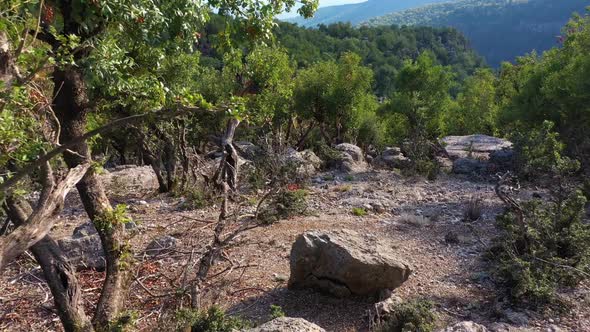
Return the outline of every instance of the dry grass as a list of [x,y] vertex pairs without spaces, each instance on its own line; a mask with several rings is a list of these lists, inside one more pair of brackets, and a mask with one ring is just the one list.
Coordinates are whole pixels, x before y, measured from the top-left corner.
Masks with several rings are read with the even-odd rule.
[[463,220],[466,222],[473,222],[478,220],[482,217],[483,213],[483,203],[481,198],[472,196],[466,204],[465,209],[463,213]]

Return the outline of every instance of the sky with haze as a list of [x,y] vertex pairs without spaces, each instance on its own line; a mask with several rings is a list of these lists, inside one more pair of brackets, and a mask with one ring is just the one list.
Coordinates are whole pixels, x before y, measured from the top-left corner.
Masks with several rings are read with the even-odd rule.
[[[364,2],[367,0],[320,0],[320,7],[332,6],[339,5]],[[279,16],[279,18],[285,18],[290,17],[297,16],[296,10],[291,10],[291,12],[289,13],[285,13]]]

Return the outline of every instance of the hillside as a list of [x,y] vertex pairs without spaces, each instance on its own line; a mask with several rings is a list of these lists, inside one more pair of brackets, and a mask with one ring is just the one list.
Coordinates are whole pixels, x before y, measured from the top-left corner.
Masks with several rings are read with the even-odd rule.
[[401,0],[397,1],[381,0],[369,0],[363,3],[335,6],[330,6],[318,9],[312,19],[305,19],[298,17],[285,20],[291,23],[296,23],[301,26],[312,27],[322,24],[327,24],[339,22],[349,22],[353,24],[358,24],[385,13],[389,13],[434,3],[443,2],[449,0]]
[[439,64],[451,66],[460,82],[477,69],[485,66],[483,58],[474,51],[463,34],[451,28],[409,27],[402,28],[393,26],[365,27],[356,28],[349,24],[340,23],[323,26],[318,29],[308,29],[287,23],[280,23],[275,32],[279,44],[286,48],[292,59],[297,62],[299,67],[305,67],[318,61],[335,59],[345,52],[353,52],[361,56],[364,64],[373,70],[375,77],[374,92],[379,96],[388,96],[395,90],[394,82],[398,72],[404,64],[405,59],[414,59],[424,51],[432,52]]
[[526,0],[516,1],[494,0],[462,0],[449,3],[434,4],[393,13],[367,20],[366,24],[371,26],[386,25],[406,25],[449,26],[454,27],[465,33],[479,53],[485,56],[490,65],[497,66],[503,61],[512,60],[517,56],[536,50],[540,52],[557,45],[557,37],[560,33],[560,29],[568,20],[572,12],[582,13],[590,3],[585,0],[556,1],[552,0]]

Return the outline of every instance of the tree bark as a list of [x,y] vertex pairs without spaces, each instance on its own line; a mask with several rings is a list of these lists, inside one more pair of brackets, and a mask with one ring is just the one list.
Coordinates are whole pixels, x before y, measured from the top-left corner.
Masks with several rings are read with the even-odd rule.
[[[93,320],[93,324],[97,330],[104,330],[116,319],[122,308],[127,291],[129,278],[123,259],[126,250],[124,232],[124,225],[120,223],[114,223],[108,227],[102,224],[103,218],[111,212],[112,208],[102,184],[95,173],[91,169],[76,186],[88,216],[93,222],[100,236],[106,260],[106,276]],[[87,115],[91,108],[87,94],[87,89],[82,71],[75,67],[71,66],[61,70],[56,70],[53,77],[54,87],[55,112],[61,123],[61,141],[67,142],[84,135],[87,122]],[[89,147],[85,141],[82,141],[63,154],[68,167],[73,168],[91,158]]]
[[[75,269],[70,263],[55,240],[49,235],[44,235],[46,236],[30,248],[36,260],[43,271],[45,279],[50,289],[54,299],[55,306],[65,331],[68,332],[89,332],[94,330],[91,323],[84,310],[81,300],[81,291],[79,283],[75,273]],[[33,210],[27,201],[23,199],[18,199],[13,196],[9,196],[6,201],[5,208],[7,214],[16,226],[22,226],[32,214]]]

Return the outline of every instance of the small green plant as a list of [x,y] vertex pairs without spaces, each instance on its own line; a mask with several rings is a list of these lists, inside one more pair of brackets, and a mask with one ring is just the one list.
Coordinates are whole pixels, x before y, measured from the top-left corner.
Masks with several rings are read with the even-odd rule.
[[413,300],[408,302],[402,303],[396,307],[390,315],[386,317],[384,321],[377,331],[382,332],[429,332],[434,331],[436,318],[433,310],[433,306],[432,302],[425,300]]
[[345,181],[350,182],[354,181],[355,177],[354,179],[354,176],[350,175],[346,175],[344,178]]
[[270,307],[270,312],[271,320],[274,319],[282,317],[285,317],[286,315],[281,306],[272,304]]
[[184,200],[181,205],[181,209],[186,210],[192,210],[201,209],[207,206],[207,198],[203,191],[199,190],[196,188],[191,188],[184,191],[176,195],[183,196]]
[[355,216],[361,217],[366,215],[369,213],[363,208],[359,207],[355,207],[353,208],[352,209],[352,214]]
[[176,313],[176,331],[184,331],[185,326],[191,326],[191,332],[230,332],[250,327],[252,323],[239,317],[233,317],[228,315],[218,307],[214,306],[205,311],[201,311],[181,310]]
[[328,174],[329,175],[325,175],[321,178],[325,181],[334,181],[335,178],[334,175]]
[[128,216],[127,211],[127,205],[123,204],[117,204],[114,209],[109,210],[105,212],[101,215],[95,219],[94,223],[96,228],[101,230],[108,231],[114,227],[119,224],[123,224],[134,221]]

